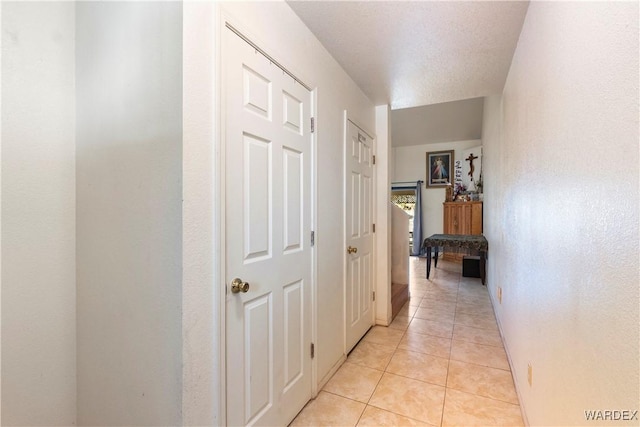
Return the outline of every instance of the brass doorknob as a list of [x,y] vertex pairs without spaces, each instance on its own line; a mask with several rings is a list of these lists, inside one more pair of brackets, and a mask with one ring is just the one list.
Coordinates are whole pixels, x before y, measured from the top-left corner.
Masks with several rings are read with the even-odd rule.
[[232,293],[241,293],[239,292],[246,293],[249,289],[250,285],[246,282],[244,282],[239,278],[234,278],[231,284],[231,289]]
[[348,254],[357,253],[357,249],[358,248],[349,246],[347,250],[347,252]]

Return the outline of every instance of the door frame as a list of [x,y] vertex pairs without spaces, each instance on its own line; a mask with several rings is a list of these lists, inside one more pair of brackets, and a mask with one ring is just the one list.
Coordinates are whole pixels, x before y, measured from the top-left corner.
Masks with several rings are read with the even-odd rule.
[[[344,255],[347,250],[347,205],[346,200],[347,184],[347,159],[348,127],[350,122],[364,132],[371,138],[372,144],[372,155],[375,156],[377,149],[377,139],[374,133],[365,127],[361,126],[358,122],[350,117],[346,108],[343,112],[343,168],[343,200],[344,200],[342,217],[343,237],[343,318],[344,322],[343,329],[343,352],[346,356],[347,350],[347,316],[346,297],[348,277],[347,271],[348,263],[347,257]],[[371,212],[373,225],[376,223],[377,191],[377,183],[376,164],[372,164]],[[372,238],[372,254],[371,273],[372,289],[378,299],[377,290],[377,281],[375,280],[377,265],[377,240],[374,232]],[[372,314],[371,325],[375,327],[376,321],[376,301],[372,301]]]
[[[216,24],[216,62],[215,66],[216,82],[216,93],[215,97],[217,130],[214,145],[218,161],[214,163],[216,171],[214,193],[220,196],[214,199],[214,216],[217,220],[214,226],[218,231],[219,240],[215,241],[214,262],[215,273],[213,286],[218,288],[217,306],[219,323],[219,344],[217,353],[219,360],[219,407],[220,425],[226,425],[227,404],[226,399],[226,302],[227,298],[226,267],[226,141],[226,101],[224,89],[224,43],[227,23],[266,53],[272,52],[277,55],[276,50],[266,43],[227,11],[220,6]],[[311,311],[311,323],[310,338],[313,343],[317,342],[317,251],[314,244],[311,248],[311,281],[310,285]],[[311,150],[311,208],[311,229],[316,231],[317,215],[317,131],[310,134]],[[306,83],[310,87],[311,109],[310,115],[314,118],[316,131],[318,126],[317,111],[318,86]],[[311,359],[311,399],[317,395],[317,356]],[[302,81],[309,83],[309,79],[298,78]],[[291,72],[298,77],[294,68]]]

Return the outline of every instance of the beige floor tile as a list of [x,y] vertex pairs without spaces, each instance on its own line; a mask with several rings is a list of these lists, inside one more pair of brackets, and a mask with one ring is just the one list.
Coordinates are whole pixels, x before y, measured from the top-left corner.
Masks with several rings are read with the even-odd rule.
[[443,427],[466,426],[524,426],[519,406],[451,389],[447,389],[442,425]]
[[458,289],[460,293],[465,295],[474,296],[488,297],[489,294],[486,286],[482,286],[479,280],[476,282],[472,282],[460,281]]
[[473,364],[451,360],[449,364],[447,383],[447,387],[460,391],[462,391],[498,400],[517,405],[519,404],[512,377],[511,372],[500,369],[485,367]]
[[437,309],[437,310],[454,314],[456,310],[456,304],[455,300],[451,299],[447,299],[442,297],[433,297],[427,294],[421,301],[420,308]]
[[348,356],[348,362],[379,370],[384,370],[391,358],[395,350],[395,347],[365,342],[360,342],[351,352]]
[[443,358],[421,353],[404,350],[397,350],[386,368],[386,372],[438,385],[445,386],[447,383],[447,376],[449,360],[447,358]]
[[478,307],[486,309],[492,309],[492,304],[488,294],[476,295],[468,295],[463,291],[458,290],[458,299],[457,301],[459,305],[469,305],[474,307]]
[[410,290],[411,297],[418,298],[419,298],[423,297],[426,292],[426,288],[422,287],[418,288],[415,288]]
[[480,281],[479,278],[469,277],[461,276],[461,283],[463,283],[474,284],[478,286],[482,286]]
[[461,276],[460,279],[460,287],[466,290],[471,290],[471,291],[475,290],[481,292],[487,292],[487,287],[482,285],[480,278],[465,277]]
[[374,326],[367,333],[363,339],[364,342],[367,342],[381,344],[389,346],[397,346],[401,339],[405,331],[401,330],[395,329],[382,326]]
[[494,313],[492,305],[490,303],[480,302],[466,302],[461,300],[457,302],[456,311],[473,315],[475,314],[486,315],[493,315]]
[[449,359],[451,346],[451,339],[432,336],[409,331],[408,331],[401,341],[398,348],[400,349],[413,351]]
[[468,305],[463,305],[459,304],[455,312],[455,316],[462,315],[467,315],[471,316],[484,318],[488,319],[495,318],[492,308],[488,308],[472,307]]
[[475,289],[473,288],[482,289],[487,289],[485,285],[482,285],[482,282],[480,278],[467,277],[461,276],[460,283],[460,285],[470,289]]
[[355,426],[364,410],[366,405],[364,403],[358,402],[326,392],[321,391],[315,399],[309,402],[289,426]]
[[424,297],[433,298],[453,299],[453,298],[457,299],[458,290],[458,286],[455,284],[447,282],[434,282],[426,289]]
[[437,268],[435,265],[435,258],[432,263],[432,267],[431,271],[439,273],[441,275],[448,275],[454,278],[459,281],[461,278],[461,264],[450,262],[445,261],[441,258],[442,254],[440,254]]
[[478,328],[494,330],[497,331],[498,329],[496,321],[494,315],[488,316],[476,316],[462,313],[455,315],[455,323]]
[[412,426],[419,427],[429,427],[432,425],[415,420],[384,410],[371,406],[367,406],[360,419],[357,425],[359,427],[383,427],[381,426],[408,427]]
[[422,277],[414,278],[413,273],[412,271],[410,274],[411,275],[410,280],[410,290],[414,290],[414,289],[418,290],[427,291],[431,286],[431,282],[425,278]]
[[445,313],[455,314],[456,304],[452,302],[446,301],[437,300],[429,299],[428,297],[424,297],[421,302],[419,308],[429,309],[432,310],[436,310]]
[[459,292],[457,302],[458,304],[469,305],[478,305],[487,309],[492,308],[491,302],[488,296],[484,295],[480,296],[473,296],[467,295],[463,292]]
[[412,317],[418,308],[418,306],[413,306],[407,303],[403,307],[398,313],[398,315]]
[[500,334],[497,330],[489,329],[482,329],[455,323],[453,333],[453,339],[463,341],[471,342],[499,347],[503,347],[502,340]]
[[449,311],[443,311],[436,309],[420,307],[413,316],[417,318],[428,320],[440,321],[448,323],[454,323],[455,314]]
[[430,282],[426,279],[424,269],[421,270],[423,271],[419,271],[420,269],[416,270],[411,270],[410,273],[410,286],[422,285],[426,285]]
[[456,271],[455,265],[447,265],[441,263],[436,267],[432,264],[431,272],[432,276],[431,277],[437,279],[433,281],[439,282],[446,281],[454,281],[457,285],[459,282],[461,277],[461,273]]
[[410,289],[414,289],[423,290],[425,291],[429,289],[431,285],[431,282],[425,278],[424,279],[424,274],[420,275],[416,278],[413,272],[410,272]]
[[433,267],[431,271],[431,276],[430,278],[433,283],[436,283],[441,286],[459,286],[459,274],[441,269],[440,266],[434,270]]
[[432,267],[430,277],[428,281],[435,286],[442,287],[457,287],[460,281],[459,277],[459,273],[444,270],[439,267],[435,269]]
[[437,284],[433,283],[425,292],[424,298],[447,301],[452,303],[456,302],[458,294],[458,287],[455,285],[447,285]]
[[435,269],[435,271],[432,267],[430,279],[432,283],[436,283],[440,286],[451,286],[451,287],[459,285],[459,275],[454,272],[450,272],[443,270],[439,268]]
[[462,269],[462,263],[460,262],[456,262],[448,261],[443,259],[441,262],[444,268],[447,268],[448,270],[455,271],[459,273],[461,273]]
[[448,265],[440,265],[440,262],[437,268],[432,268],[432,273],[435,272],[436,281],[442,282],[443,281],[450,282],[454,282],[456,285],[459,284],[461,277],[461,269],[454,264]]
[[437,268],[432,263],[432,266],[429,281],[439,284],[452,282],[459,285],[461,275],[460,273],[456,273],[456,271],[452,270],[447,266],[441,265],[440,262]]
[[453,324],[440,321],[436,321],[414,318],[410,324],[408,330],[414,332],[446,338],[451,338],[453,330]]
[[504,349],[498,347],[456,340],[452,340],[451,353],[450,359],[490,367],[506,370],[510,370],[507,358]]
[[380,379],[384,371],[381,371],[347,362],[343,364],[326,385],[323,389],[325,391],[362,402],[367,403]]
[[401,330],[406,330],[411,320],[411,317],[397,315],[389,326],[389,328]]
[[468,301],[472,303],[474,302],[483,303],[490,303],[490,299],[489,294],[486,288],[479,285],[469,286],[464,284],[460,284],[458,288],[458,297]]
[[422,300],[422,297],[415,297],[411,296],[408,302],[409,305],[415,307],[419,307],[420,304]]
[[459,284],[461,289],[472,291],[475,291],[487,293],[487,287],[482,285],[481,280],[478,278],[463,277],[461,276]]
[[457,285],[450,285],[434,284],[431,288],[427,289],[424,298],[426,298],[449,302],[450,303],[454,303],[457,301],[458,289]]
[[455,306],[457,299],[457,294],[455,291],[450,294],[441,292],[427,292],[423,297],[421,304],[424,303],[425,307],[435,302],[437,302],[436,306],[440,306],[449,311],[455,311]]
[[435,425],[439,425],[441,419],[445,388],[440,386],[435,385],[412,379],[385,373],[377,387],[369,403],[372,406],[390,411],[403,416]]
[[432,299],[454,303],[457,301],[458,294],[458,290],[456,286],[452,286],[451,288],[443,288],[431,287],[426,290],[423,296],[425,298]]
[[457,280],[445,279],[438,279],[434,284],[437,288],[447,292],[455,291],[457,293],[459,289],[459,281]]
[[411,287],[420,286],[428,286],[429,282],[426,278],[425,275],[424,271],[420,272],[412,271],[410,271],[410,283],[409,283]]

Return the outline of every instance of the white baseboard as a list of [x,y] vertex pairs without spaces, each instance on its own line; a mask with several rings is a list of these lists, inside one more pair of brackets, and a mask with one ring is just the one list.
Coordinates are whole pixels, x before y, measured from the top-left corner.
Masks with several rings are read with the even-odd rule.
[[523,401],[518,385],[518,382],[515,381],[514,364],[512,360],[508,345],[504,335],[500,319],[496,313],[494,302],[495,302],[494,296],[490,290],[489,286],[487,286],[487,290],[490,296],[490,299],[496,320],[503,345],[508,361],[510,368],[519,404],[521,411],[522,418],[525,426],[530,426],[526,413],[525,409],[522,403]]

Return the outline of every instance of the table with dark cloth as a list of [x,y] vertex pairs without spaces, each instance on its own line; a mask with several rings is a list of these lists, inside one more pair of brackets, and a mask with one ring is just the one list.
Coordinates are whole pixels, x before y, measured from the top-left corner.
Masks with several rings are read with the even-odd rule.
[[464,235],[442,234],[435,234],[423,240],[422,249],[426,250],[427,258],[426,278],[429,278],[431,267],[432,249],[435,248],[435,264],[434,268],[437,268],[438,255],[440,247],[456,252],[466,253],[474,255],[479,255],[480,259],[479,267],[482,284],[485,285],[486,265],[486,258],[488,250],[488,243],[486,239],[483,235]]

